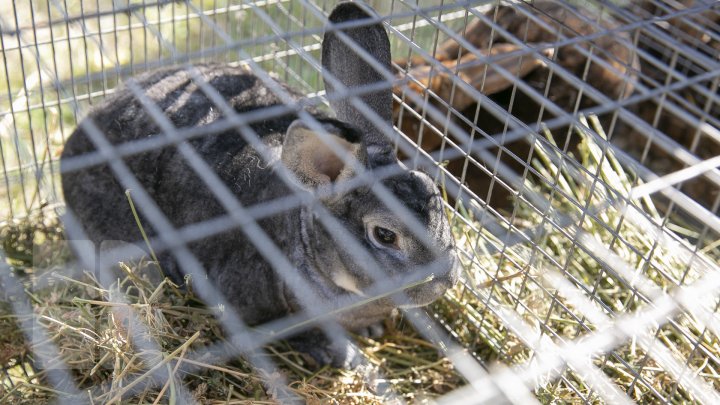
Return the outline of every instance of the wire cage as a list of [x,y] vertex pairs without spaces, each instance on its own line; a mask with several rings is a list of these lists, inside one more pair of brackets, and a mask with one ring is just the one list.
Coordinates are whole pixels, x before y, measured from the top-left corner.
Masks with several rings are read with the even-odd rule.
[[[361,403],[447,402],[720,403],[720,321],[717,314],[720,285],[720,95],[720,3],[708,0],[486,1],[356,1],[368,18],[339,22],[327,21],[338,2],[314,0],[16,0],[0,8],[0,125],[2,241],[0,344],[0,403],[130,402],[231,403],[278,401]],[[388,144],[403,166],[378,164],[333,178],[329,186],[245,203],[227,179],[252,182],[208,157],[205,140],[233,136],[261,151],[264,147],[256,125],[283,125],[289,113],[301,121],[298,134],[319,130],[313,150],[351,151],[352,137],[333,142],[325,117],[356,115],[373,130],[362,134],[366,156]],[[331,195],[359,190],[382,202],[412,237],[427,240],[427,225],[410,214],[416,207],[382,186],[402,168],[421,170],[436,184],[458,261],[459,279],[441,298],[420,309],[403,301],[435,275],[415,262],[416,279],[397,281],[392,269],[373,268],[371,246],[395,234],[363,235],[346,230],[347,217],[329,209]],[[311,280],[298,276],[282,228],[268,229],[263,221],[307,206],[332,236],[366,272],[331,279],[349,298],[331,302],[318,300]],[[253,261],[240,262],[230,281],[211,274],[228,259],[213,237],[240,234],[298,301],[297,310],[254,321],[238,314],[239,299],[223,297],[217,287],[249,280]],[[85,243],[94,226],[122,229],[94,211],[65,208],[64,185],[103,165],[128,193],[119,195],[126,223],[137,228],[126,244],[99,251]],[[182,201],[210,195],[213,201],[197,200],[195,212],[223,212],[179,224],[132,158],[151,155],[162,172],[163,152],[171,149],[186,170],[169,174],[195,178],[200,187],[180,189]],[[353,88],[355,77],[333,77],[327,73],[325,33],[355,50],[367,39],[350,33],[376,24],[389,36],[391,61],[386,65],[373,59],[376,49],[365,47],[354,60],[376,78]],[[351,337],[359,361],[346,369],[322,367],[287,341],[307,328],[322,328],[328,348]],[[374,327],[348,331],[343,328],[378,301],[390,299],[396,308],[384,322],[384,335]],[[262,88],[240,102],[212,69],[250,72]],[[153,72],[171,67],[184,76],[176,88],[153,93]],[[68,153],[79,127],[95,146],[75,156]],[[181,276],[171,281],[155,275],[173,262]],[[252,166],[264,170],[278,151],[266,150]],[[198,115],[192,125],[179,125],[175,110]],[[115,122],[141,122],[141,129],[124,127],[110,134]],[[232,159],[237,149],[223,143],[220,149]],[[388,102],[378,109],[372,103],[381,92]],[[135,131],[145,131],[143,139],[120,138]]]

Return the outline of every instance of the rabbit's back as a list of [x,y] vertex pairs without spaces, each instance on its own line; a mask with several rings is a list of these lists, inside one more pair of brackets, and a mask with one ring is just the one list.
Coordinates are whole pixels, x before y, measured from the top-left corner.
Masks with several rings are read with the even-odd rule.
[[[155,105],[176,128],[196,127],[213,123],[223,116],[221,111],[207,96],[201,87],[194,79],[190,71],[181,67],[159,69],[137,76],[133,80],[143,91],[145,97]],[[160,134],[161,130],[156,118],[127,86],[121,86],[118,91],[88,115],[111,144],[119,144]],[[266,87],[261,79],[244,67],[211,64],[194,66],[195,74],[216,91],[239,114],[283,104],[282,100]],[[62,156],[67,157],[89,152],[94,149],[87,141],[84,134],[75,135],[84,131],[80,127],[68,141]],[[277,131],[286,120],[272,120],[254,122],[251,127],[261,136]],[[302,98],[299,94],[282,83],[275,82],[295,100]],[[241,145],[245,142],[237,138],[233,144]]]
[[[189,71],[175,67],[148,72],[132,79],[165,118],[155,116],[127,86],[123,86],[88,116],[110,144],[121,145],[154,137],[164,137],[158,119],[168,119],[175,128],[208,127],[208,133],[201,133],[188,141],[196,152],[235,195],[241,204],[249,205],[285,192],[280,185],[274,188],[266,188],[274,175],[257,151],[248,145],[236,127],[216,132],[211,130],[223,116],[220,108],[211,101]],[[174,226],[180,227],[222,215],[226,212],[206,184],[191,167],[175,145],[170,145],[127,156],[123,160],[142,186]],[[126,186],[119,182],[107,163],[85,168],[62,176],[66,204],[86,227],[89,238],[97,244],[107,240],[136,241],[142,238],[125,195]],[[240,115],[284,103],[258,77],[245,68],[222,65],[198,65],[195,71],[209,85]],[[247,124],[265,144],[279,152],[285,132],[297,115],[287,114]],[[61,160],[61,166],[75,156],[79,156],[96,150],[82,124],[67,141]],[[283,84],[277,82],[294,100],[301,97]],[[154,234],[152,227],[144,220],[150,234]]]

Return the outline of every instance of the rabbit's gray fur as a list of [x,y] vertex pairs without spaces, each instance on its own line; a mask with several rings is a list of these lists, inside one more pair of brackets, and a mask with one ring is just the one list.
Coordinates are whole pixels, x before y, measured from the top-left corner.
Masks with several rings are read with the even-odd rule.
[[[425,305],[437,298],[457,280],[457,259],[438,189],[426,174],[401,168],[399,174],[381,181],[426,229],[433,246],[425,247],[366,185],[323,200],[324,207],[334,215],[383,268],[388,277],[405,277],[419,266],[434,264],[434,280],[405,291],[414,305]],[[305,154],[323,147],[303,149],[307,134],[312,139],[312,131],[292,113],[249,125],[303,184],[288,187],[278,172],[244,141],[236,129],[197,137],[188,141],[246,208],[296,192],[312,193],[316,185],[327,183],[326,173],[332,173],[330,180],[342,180],[352,176],[351,168],[321,170],[312,165],[328,163],[311,161]],[[203,265],[210,279],[248,324],[255,325],[301,310],[298,300],[239,228],[190,244],[189,248]],[[262,219],[258,222],[313,287],[312,294],[332,303],[372,287],[372,279],[354,260],[349,248],[337,244],[307,206]],[[68,209],[74,213],[93,242],[141,240],[141,236],[122,187],[107,164],[68,172],[67,161],[96,149],[81,125],[68,140],[61,159],[62,183]],[[176,228],[225,215],[225,210],[173,145],[124,158],[124,162]],[[134,79],[146,96],[160,108],[175,127],[198,127],[222,120],[222,115],[183,68],[165,68],[138,76]],[[311,108],[307,109],[334,138],[368,168],[378,165],[398,165],[389,142],[383,140],[365,118],[342,101],[333,102],[339,121]],[[117,145],[154,136],[163,132],[131,91],[124,87],[88,115],[110,143]],[[244,68],[213,64],[195,66],[196,71],[239,113],[280,105],[282,101],[253,73]],[[380,77],[368,77],[368,65],[329,31],[323,43],[323,65],[346,85],[353,87],[378,81]],[[316,330],[293,340],[297,347],[310,353],[319,363],[351,364],[352,349],[332,347]],[[356,331],[383,320],[395,306],[389,298],[382,298],[338,318],[341,325]],[[389,65],[389,44],[383,27],[377,24],[344,31],[385,65]],[[369,105],[389,124],[391,108],[389,90],[364,96]],[[356,4],[343,3],[330,15],[333,23],[368,17]],[[396,247],[378,245],[369,222],[394,231],[399,239]],[[182,280],[182,273],[169,253],[159,253],[162,269],[175,280]],[[145,217],[141,220],[150,235],[156,234]],[[302,96],[289,88],[279,84],[298,101]],[[355,59],[340,67],[331,60]]]

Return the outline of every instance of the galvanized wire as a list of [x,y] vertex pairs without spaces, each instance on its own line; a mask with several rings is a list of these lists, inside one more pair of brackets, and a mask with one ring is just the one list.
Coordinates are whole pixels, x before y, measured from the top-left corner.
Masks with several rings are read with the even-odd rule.
[[[401,288],[434,272],[437,263],[424,266],[408,279],[392,280],[359,242],[317,200],[338,191],[328,186],[312,197],[297,192],[257,206],[243,206],[188,141],[234,128],[270,164],[273,155],[249,125],[294,112],[312,129],[322,133],[321,123],[302,108],[346,99],[407,157],[405,165],[422,168],[442,183],[454,203],[446,203],[452,217],[476,235],[469,248],[458,248],[462,257],[480,268],[479,247],[499,257],[494,269],[483,269],[493,286],[486,290],[463,277],[460,288],[482,305],[480,318],[468,320],[467,326],[480,332],[486,319],[497,318],[533,355],[521,365],[490,367],[464,348],[454,329],[435,314],[405,309],[405,318],[450,361],[469,384],[441,399],[448,403],[491,402],[503,398],[515,403],[530,402],[541,378],[562,380],[583,401],[591,401],[565,372],[575,372],[595,396],[612,403],[631,403],[631,394],[615,384],[597,361],[602,355],[622,363],[636,384],[643,384],[657,402],[672,402],[645,380],[642,371],[649,359],[700,403],[719,403],[720,395],[691,363],[691,356],[701,356],[720,366],[698,338],[685,332],[675,317],[682,312],[701,320],[715,340],[720,333],[716,304],[720,283],[720,264],[700,250],[720,239],[720,160],[698,149],[701,138],[720,146],[720,121],[714,113],[720,108],[720,61],[711,41],[720,42],[717,2],[644,1],[642,6],[602,0],[592,3],[597,18],[581,13],[571,4],[557,3],[569,14],[595,30],[590,34],[562,32],[553,27],[531,3],[510,3],[516,12],[548,34],[552,41],[532,46],[493,19],[499,4],[489,1],[433,2],[429,4],[397,0],[361,24],[382,23],[396,46],[420,57],[433,73],[449,76],[453,94],[468,93],[476,105],[475,120],[428,87],[419,95],[408,86],[423,84],[415,76],[399,80],[364,51],[359,56],[384,76],[385,84],[348,90],[322,68],[317,54],[323,32],[335,29],[340,40],[353,46],[351,39],[338,30],[354,24],[326,27],[326,16],[335,3],[310,0],[246,1],[208,8],[205,2],[179,1],[142,2],[114,1],[76,10],[62,0],[48,0],[42,12],[28,0],[31,20],[22,22],[14,3],[11,12],[0,12],[0,28],[6,90],[0,94],[0,136],[11,141],[0,143],[8,218],[17,218],[42,208],[40,201],[61,201],[48,110],[68,111],[89,136],[98,151],[67,160],[67,173],[107,163],[157,233],[151,245],[173,253],[184,273],[192,275],[198,294],[210,303],[226,307],[222,322],[236,347],[214,346],[188,354],[189,359],[220,352],[219,363],[241,354],[261,371],[274,375],[278,367],[259,353],[264,345],[289,336],[296,325],[317,324],[333,339],[345,339],[347,334],[332,317],[339,308],[304,292],[313,290],[257,221],[289,210],[309,206],[324,228],[347,246],[375,284],[366,293],[370,296],[390,295],[399,307],[409,302]],[[248,327],[208,280],[204,268],[188,247],[189,243],[239,228],[301,301],[304,310],[262,326],[276,334],[260,334]],[[122,159],[173,146],[221,204],[228,215],[176,229]],[[224,118],[202,128],[176,128],[131,77],[134,73],[179,63]],[[98,100],[110,96],[121,79],[160,129],[159,135],[113,146],[94,122],[81,120]],[[492,28],[492,38],[518,46],[515,57],[536,58],[552,72],[552,77],[580,94],[570,109],[547,96],[554,81],[539,90],[498,63],[506,55],[488,56],[455,27],[475,19]],[[238,114],[193,66],[207,59],[248,66],[285,105]],[[452,38],[481,64],[487,64],[512,85],[510,97],[525,96],[541,107],[536,121],[526,123],[512,113],[524,106],[511,103],[508,110],[435,56],[441,38]],[[629,193],[579,162],[565,146],[552,144],[542,134],[543,129],[582,133],[600,146],[600,162],[612,156],[639,176]],[[609,35],[634,52],[644,69],[632,67],[623,80],[634,92],[615,99],[587,82],[590,64],[621,76],[615,57],[592,42]],[[580,254],[588,257],[644,306],[629,314],[618,313],[598,295],[598,282],[590,286],[572,276],[569,268]],[[398,173],[384,168],[373,172],[348,159],[358,176],[343,185],[347,190],[370,185],[371,191],[429,247],[423,228],[402,203],[378,181]],[[604,204],[580,201],[560,187],[560,170],[550,178],[512,148],[513,141],[529,142],[531,154],[544,150],[550,161],[592,192],[607,190]],[[382,88],[402,88],[393,100],[405,108],[393,129],[358,98]],[[124,246],[104,253],[99,263],[94,251],[77,247],[79,263],[99,269],[103,285],[112,285],[111,265],[144,254]],[[682,361],[658,340],[661,326],[669,326],[694,344],[691,354]],[[403,119],[420,119],[422,136],[443,138],[439,150],[422,151],[407,134],[399,133]],[[672,250],[688,263],[679,279],[651,264],[657,249]],[[578,74],[542,52],[570,47],[586,59]],[[73,403],[81,396],[63,364],[47,383],[74,396],[57,400]],[[552,310],[560,310],[580,326],[572,340],[554,330],[549,320]],[[672,115],[693,132],[689,146],[657,124],[664,114]],[[573,245],[562,262],[538,242],[552,232]],[[650,250],[624,238],[620,228],[623,221],[653,236]],[[552,298],[548,314],[535,312],[522,294],[531,287]],[[616,349],[632,340],[646,353],[639,366],[630,365]],[[119,34],[142,47],[142,58],[121,63]],[[249,37],[232,31],[230,18],[241,11],[253,15]],[[695,246],[668,226],[675,215],[694,225]],[[687,193],[686,182],[701,179],[717,196],[706,201]],[[473,189],[466,182],[471,167],[492,178],[489,191]],[[501,271],[506,265],[522,272],[520,293],[504,286]],[[581,117],[611,114],[607,139]],[[652,196],[666,205],[660,219],[641,209],[640,199]],[[476,119],[481,109],[504,124],[502,132],[492,134]],[[626,131],[636,133],[644,144],[640,154],[615,141]],[[85,240],[82,226],[68,209],[65,223],[70,239]],[[268,380],[268,388],[288,400],[297,399],[283,378]],[[279,76],[310,96],[299,103],[274,80]],[[677,165],[657,173],[650,152],[669,155]],[[511,205],[501,208],[488,203],[491,194],[500,190],[514,196]],[[590,220],[613,238],[606,246],[583,227]],[[518,226],[519,213],[527,208],[540,217],[540,224]],[[676,288],[665,292],[643,272],[654,270]],[[649,121],[637,110],[648,101],[657,103],[654,119]],[[619,246],[637,255],[644,264],[629,263],[614,251]],[[199,25],[199,37],[182,39],[176,29]],[[416,30],[432,31],[432,48],[420,46]],[[59,68],[59,48],[68,47],[69,73]],[[7,271],[2,271],[4,290],[21,291]],[[440,163],[460,159],[465,163],[461,173],[454,173]],[[28,303],[19,300],[12,309],[18,316],[32,313]],[[11,79],[15,54],[20,62],[20,89]],[[59,137],[63,141],[73,127],[60,118]],[[513,248],[529,247],[527,264],[514,255]],[[622,212],[620,224],[605,220],[608,209]],[[524,270],[537,266],[551,266],[539,278]],[[568,201],[573,211],[563,213],[554,207],[557,200]],[[552,190],[546,194],[528,186],[531,178]],[[323,78],[334,85],[335,94],[326,94],[319,84]],[[193,404],[192,395],[181,386],[179,401]],[[339,309],[357,306],[363,298],[341,301]],[[332,151],[342,151],[329,136],[320,136]],[[100,65],[91,69],[91,49],[97,50]],[[282,166],[278,170],[291,186],[294,176]],[[679,28],[680,23],[705,35],[698,38]],[[31,337],[54,351],[41,332]],[[153,371],[160,382],[169,378],[164,368]],[[73,65],[73,46],[85,59]],[[512,298],[513,306],[503,305],[498,293]],[[27,141],[18,123],[28,119]],[[139,349],[160,351],[155,341]],[[172,16],[151,14],[170,7]],[[594,101],[591,107],[581,107],[580,98]],[[459,210],[471,211],[475,221],[468,220]],[[113,18],[112,28],[101,24],[107,16]],[[137,336],[146,327],[135,319]],[[37,112],[43,112],[41,124],[33,123]],[[49,37],[38,38],[38,30],[47,30]],[[497,348],[503,355],[507,348],[503,342]],[[111,299],[125,302],[122,293]],[[112,47],[103,40],[112,35]],[[135,389],[149,388],[146,381]]]

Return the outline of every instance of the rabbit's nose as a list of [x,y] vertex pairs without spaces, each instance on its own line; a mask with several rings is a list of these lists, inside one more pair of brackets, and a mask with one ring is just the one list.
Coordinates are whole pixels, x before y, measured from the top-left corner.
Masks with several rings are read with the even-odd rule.
[[448,289],[452,288],[454,284],[453,280],[449,277],[439,277],[434,280],[433,288],[435,291],[435,296],[440,296],[444,294]]
[[446,291],[450,289],[457,283],[458,279],[458,273],[457,269],[460,266],[454,265],[449,272],[443,275],[434,278],[432,284],[433,294],[435,297],[439,297],[443,295]]
[[455,250],[453,246],[448,253],[447,258],[448,262],[447,272],[437,277],[437,281],[441,284],[445,285],[445,289],[452,288],[457,282],[459,277],[460,267],[460,262]]

